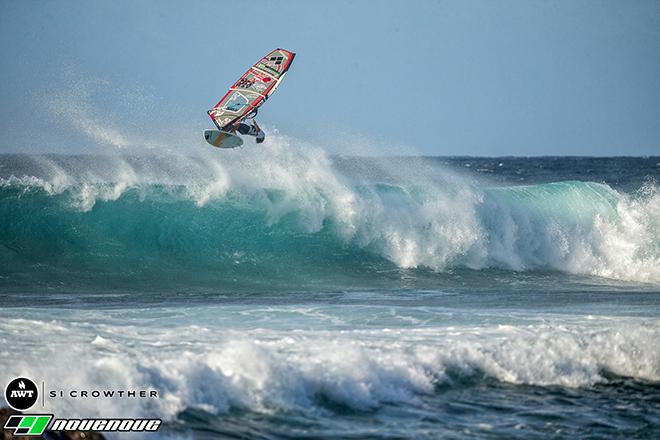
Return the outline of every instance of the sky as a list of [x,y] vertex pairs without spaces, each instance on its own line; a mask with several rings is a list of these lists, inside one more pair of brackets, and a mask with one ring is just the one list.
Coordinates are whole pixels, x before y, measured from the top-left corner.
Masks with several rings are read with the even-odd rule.
[[260,111],[259,120],[267,130],[316,144],[333,154],[510,155],[660,155],[660,1],[509,0],[497,1],[232,1],[36,1],[0,0],[0,152],[94,152],[112,150],[203,149],[202,129],[213,127],[206,113],[247,68],[277,46],[298,53],[284,83]]

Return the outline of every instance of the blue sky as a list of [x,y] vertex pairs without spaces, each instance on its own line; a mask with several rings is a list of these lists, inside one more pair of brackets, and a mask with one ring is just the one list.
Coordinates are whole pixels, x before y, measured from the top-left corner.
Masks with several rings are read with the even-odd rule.
[[299,54],[283,85],[261,111],[259,120],[269,129],[323,146],[330,153],[461,155],[660,155],[660,1],[318,1],[182,2],[121,0],[108,2],[70,1],[0,1],[0,152],[27,151],[93,152],[109,148],[130,148],[141,142],[167,143],[169,149],[202,148],[201,130],[212,126],[205,112],[248,67],[273,48],[284,47]]

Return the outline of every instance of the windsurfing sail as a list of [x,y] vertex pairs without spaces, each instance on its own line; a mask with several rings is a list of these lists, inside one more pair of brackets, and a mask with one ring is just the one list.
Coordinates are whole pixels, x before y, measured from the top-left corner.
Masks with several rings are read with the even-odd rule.
[[276,49],[267,55],[249,69],[229,90],[225,95],[208,113],[219,130],[228,125],[234,124],[248,117],[260,107],[276,89],[281,82],[295,57],[295,53],[282,49]]

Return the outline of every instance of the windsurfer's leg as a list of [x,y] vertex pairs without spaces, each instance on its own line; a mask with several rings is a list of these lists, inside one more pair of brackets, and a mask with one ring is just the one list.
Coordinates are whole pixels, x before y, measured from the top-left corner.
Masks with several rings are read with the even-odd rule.
[[247,124],[240,122],[237,128],[238,132],[244,135],[252,135],[253,127]]

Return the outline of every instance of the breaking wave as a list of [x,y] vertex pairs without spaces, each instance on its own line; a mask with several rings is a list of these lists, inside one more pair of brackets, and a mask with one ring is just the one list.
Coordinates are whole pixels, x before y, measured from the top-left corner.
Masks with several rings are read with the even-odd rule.
[[20,284],[28,278],[75,284],[100,275],[109,283],[186,279],[217,286],[236,280],[267,285],[275,280],[307,277],[375,275],[388,268],[424,268],[439,272],[460,268],[479,269],[494,268],[517,271],[548,270],[641,282],[660,283],[660,191],[651,183],[634,194],[626,194],[599,183],[571,181],[524,186],[496,187],[481,186],[451,171],[423,160],[343,160],[339,167],[319,149],[275,134],[262,147],[236,151],[210,152],[206,157],[38,156],[11,156],[4,169],[12,171],[0,179],[0,257],[3,282]]
[[[657,320],[624,319],[616,324],[606,317],[578,323],[567,320],[548,319],[534,325],[467,326],[332,331],[316,330],[281,331],[266,329],[244,331],[210,328],[198,325],[146,329],[110,321],[96,327],[77,321],[8,319],[1,324],[2,331],[27,335],[36,328],[49,334],[49,344],[39,344],[28,358],[17,359],[8,369],[7,374],[27,374],[48,380],[48,386],[66,385],[76,389],[157,389],[161,395],[157,401],[129,400],[98,400],[78,404],[75,400],[49,399],[48,405],[62,415],[90,416],[127,414],[172,417],[187,408],[199,408],[214,413],[225,413],[233,409],[263,412],[280,411],[317,411],[327,405],[340,405],[354,410],[369,411],[388,403],[416,405],[446,388],[461,387],[486,380],[539,386],[586,387],[607,383],[614,377],[629,377],[639,381],[660,382],[660,354],[655,343],[660,335]],[[50,359],[46,365],[33,359]],[[92,312],[84,312],[83,319],[90,318]],[[76,367],[76,376],[71,375],[71,365]]]

